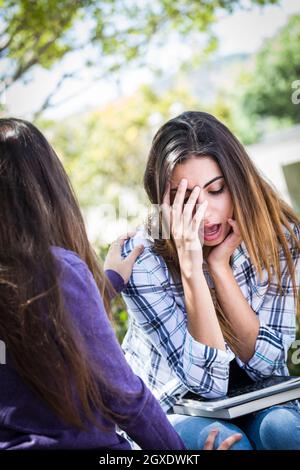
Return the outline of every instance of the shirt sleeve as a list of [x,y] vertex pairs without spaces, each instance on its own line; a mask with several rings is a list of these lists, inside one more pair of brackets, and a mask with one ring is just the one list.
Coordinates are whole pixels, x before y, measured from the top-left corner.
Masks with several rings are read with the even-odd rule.
[[[260,298],[259,304],[256,309],[260,324],[259,331],[256,342],[254,354],[247,363],[243,363],[240,359],[237,358],[239,365],[245,369],[249,376],[255,380],[272,375],[286,375],[287,371],[287,361],[288,351],[296,336],[296,304],[293,291],[292,279],[288,272],[286,260],[283,250],[280,248],[280,266],[282,274],[281,281],[281,285],[284,290],[284,296],[276,292],[276,282],[271,282],[269,289],[267,286],[267,279],[256,286],[258,299]],[[299,289],[300,269],[300,254],[296,247],[291,246],[290,250],[295,268],[296,285]],[[296,226],[294,229],[299,241],[299,230]]]
[[64,260],[61,288],[65,304],[87,345],[91,360],[98,365],[105,383],[109,385],[102,388],[101,392],[107,407],[115,413],[120,414],[123,418],[115,418],[115,423],[129,435],[142,449],[184,449],[184,445],[167,418],[157,401],[139,377],[134,374],[127,362],[110,323],[104,308],[104,304],[93,276],[86,264],[77,258]]
[[109,292],[110,300],[112,300],[116,294],[118,294],[124,289],[125,285],[124,280],[121,275],[117,272],[111,269],[108,269],[104,271],[104,272],[106,276],[110,282],[114,290],[114,292]]
[[[188,331],[186,310],[176,303],[167,275],[167,268],[161,264],[163,262],[146,246],[133,269],[132,275],[122,295],[131,314],[141,329],[147,336],[160,355],[164,357],[172,370],[189,390],[209,398],[218,397],[227,394],[229,371],[229,362],[234,356],[228,347],[225,351],[210,347],[195,340]],[[124,256],[128,254],[140,240],[132,238],[123,245]]]

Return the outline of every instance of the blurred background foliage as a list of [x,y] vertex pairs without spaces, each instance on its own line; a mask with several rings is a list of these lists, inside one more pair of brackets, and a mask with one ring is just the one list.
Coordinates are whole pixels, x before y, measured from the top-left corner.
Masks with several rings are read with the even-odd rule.
[[[216,20],[216,12],[232,12],[243,5],[243,0],[147,0],[140,1],[125,0],[0,0],[0,16],[1,38],[0,52],[2,61],[6,60],[9,66],[0,75],[1,83],[5,82],[7,87],[26,75],[37,64],[45,68],[50,68],[70,52],[88,47],[94,46],[96,53],[92,57],[86,49],[84,66],[90,67],[94,64],[98,65],[101,57],[101,72],[113,72],[123,66],[127,67],[130,61],[137,59],[142,63],[150,41],[158,37],[163,43],[172,30],[185,37],[194,31],[205,31],[207,40],[206,46],[210,49],[216,39],[210,27]],[[279,0],[249,0],[249,5],[259,5],[276,4]],[[78,34],[78,26],[83,22],[88,26]]]
[[299,123],[300,119],[300,115],[299,108],[292,103],[291,96],[291,84],[299,79],[300,75],[300,15],[294,15],[276,36],[266,42],[255,58],[255,66],[253,71],[248,77],[248,83],[245,87],[243,96],[245,108],[249,114],[253,114],[256,119],[267,119],[277,123],[278,126]]
[[[253,57],[235,57],[223,62],[209,58],[195,71],[186,66],[174,76],[158,80],[155,88],[150,85],[141,86],[132,96],[122,97],[101,109],[74,116],[57,122],[38,118],[37,123],[46,132],[61,158],[69,174],[83,208],[107,201],[115,202],[119,187],[134,189],[139,200],[146,201],[141,187],[143,170],[152,138],[155,132],[163,122],[187,109],[199,109],[210,112],[226,123],[245,145],[254,143],[266,132],[300,122],[299,107],[292,104],[291,97],[291,83],[300,77],[300,14],[291,18],[288,24]],[[211,75],[218,74],[220,85],[213,90],[213,98],[207,102],[197,90],[197,76],[200,82],[202,73]],[[226,74],[227,80],[219,79]]]
[[[188,58],[180,57],[178,68],[162,73],[159,62],[153,67],[154,81],[150,84],[142,85],[134,92],[98,108],[87,111],[59,120],[48,119],[46,111],[54,106],[55,94],[66,80],[81,73],[75,69],[65,71],[34,115],[35,123],[45,132],[61,159],[69,175],[86,219],[89,211],[103,204],[112,204],[118,217],[120,195],[130,196],[132,201],[147,206],[147,200],[142,185],[143,174],[152,138],[162,123],[187,109],[200,109],[211,113],[220,119],[246,144],[258,142],[267,132],[300,123],[299,107],[291,103],[291,83],[300,79],[300,15],[291,16],[288,23],[255,54],[239,54],[225,58],[217,57],[218,41],[213,29],[219,11],[229,13],[243,7],[243,0],[146,0],[142,1],[104,0],[0,0],[0,82],[3,90],[7,91],[18,81],[30,81],[35,67],[50,69],[71,53],[78,50],[84,51],[84,60],[80,67],[90,70],[96,81],[108,76],[119,80],[132,64],[136,67],[147,67],[147,50],[153,43],[157,48],[176,32],[183,40],[194,44],[194,34],[200,32],[204,38],[201,49],[194,48],[194,53]],[[113,303],[114,324],[120,342],[124,335],[127,325],[127,314],[123,300],[119,296]],[[91,239],[100,258],[104,260],[107,249],[107,227],[104,222]],[[248,6],[277,4],[279,0],[248,0]],[[292,364],[291,371],[300,375],[300,367]],[[131,216],[133,226],[143,221]],[[3,102],[0,108],[5,113]],[[89,27],[81,28],[82,23]]]

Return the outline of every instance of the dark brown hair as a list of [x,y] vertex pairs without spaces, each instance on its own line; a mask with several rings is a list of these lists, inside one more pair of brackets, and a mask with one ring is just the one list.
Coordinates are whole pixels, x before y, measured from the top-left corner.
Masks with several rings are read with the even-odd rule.
[[66,423],[83,429],[87,419],[94,422],[94,409],[101,410],[108,417],[116,416],[106,407],[100,391],[101,386],[110,387],[104,380],[89,356],[83,339],[72,323],[71,318],[65,309],[58,282],[59,268],[50,246],[58,246],[74,252],[86,263],[94,277],[105,304],[106,312],[110,311],[109,298],[114,290],[104,275],[95,253],[88,240],[82,215],[73,190],[59,158],[40,131],[30,123],[19,119],[0,119],[0,325],[0,337],[5,343],[13,365],[22,377],[57,414]]
[[[210,157],[214,159],[220,168],[231,194],[234,210],[234,215],[240,227],[242,238],[248,251],[251,260],[261,277],[263,268],[267,269],[269,285],[274,274],[280,281],[281,277],[279,259],[279,246],[282,250],[287,261],[287,269],[292,278],[294,295],[297,303],[297,290],[295,272],[295,268],[287,238],[284,232],[284,226],[291,236],[291,243],[295,250],[300,251],[300,243],[291,225],[292,223],[300,230],[300,220],[290,206],[282,200],[273,188],[260,174],[253,163],[242,145],[229,129],[212,115],[202,112],[186,112],[168,121],[158,131],[153,140],[144,176],[144,187],[152,204],[161,205],[167,184],[176,165],[186,162],[190,158]],[[159,224],[160,236],[154,240],[154,250],[163,257],[171,273],[175,279],[180,279],[180,269],[175,244],[171,236],[169,240],[162,237],[161,213],[159,222],[150,216],[148,223],[148,230],[151,234],[151,224]],[[210,289],[225,338],[230,344],[235,345],[235,340],[232,331],[215,295],[214,289]],[[283,292],[279,281],[278,288]]]

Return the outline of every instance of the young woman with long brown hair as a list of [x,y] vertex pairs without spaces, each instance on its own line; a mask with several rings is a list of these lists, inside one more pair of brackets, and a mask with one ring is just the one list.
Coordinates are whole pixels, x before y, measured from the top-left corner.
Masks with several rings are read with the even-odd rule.
[[[144,177],[144,183],[150,202],[160,208],[149,220],[144,234],[140,232],[125,243],[123,253],[128,254],[137,243],[144,242],[145,248],[134,268],[131,278],[123,295],[130,313],[129,328],[123,344],[128,362],[154,392],[189,449],[199,447],[213,422],[209,419],[171,415],[172,406],[178,396],[189,390],[209,398],[226,395],[229,380],[237,384],[250,382],[272,375],[287,375],[287,352],[295,337],[300,265],[300,220],[289,205],[283,201],[272,186],[256,168],[241,144],[225,125],[209,114],[200,112],[186,112],[164,124],[155,135],[150,152]],[[233,424],[219,421],[220,425],[232,430],[237,423],[246,433],[256,449],[300,449],[300,414],[298,402],[296,401],[249,415]]]
[[[131,273],[132,266],[143,248],[137,246],[126,260],[121,259],[121,247],[126,237],[121,237],[110,250],[106,263],[107,273],[113,284],[104,275],[88,239],[80,210],[68,178],[59,159],[45,138],[35,126],[20,119],[0,119],[0,341],[6,348],[6,364],[0,363],[0,449],[130,449],[130,443],[116,431],[116,424],[144,449],[184,449],[184,445],[168,421],[156,400],[140,379],[130,370],[108,319],[111,295],[121,290]],[[237,435],[222,443],[221,448],[228,448],[239,439]],[[212,448],[215,434],[211,434],[206,448]],[[110,269],[117,267],[118,273]]]

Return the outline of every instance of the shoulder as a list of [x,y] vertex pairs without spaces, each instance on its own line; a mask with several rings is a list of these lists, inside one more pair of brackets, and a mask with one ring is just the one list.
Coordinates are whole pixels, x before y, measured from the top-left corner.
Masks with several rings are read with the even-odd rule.
[[234,272],[239,271],[248,266],[252,265],[249,253],[243,240],[240,245],[236,248],[231,257],[231,266]]
[[59,277],[62,287],[66,287],[73,288],[78,290],[80,286],[83,286],[94,281],[93,275],[90,270],[85,261],[82,260],[78,254],[71,250],[66,249],[62,247],[56,246],[51,246],[51,251],[54,256],[58,266],[59,272]]
[[91,322],[98,318],[100,311],[104,312],[104,306],[102,297],[93,275],[88,266],[80,257],[76,252],[52,245],[51,250],[55,258],[58,262],[58,281],[61,293],[63,297],[64,303],[67,309],[80,325],[83,330],[91,326]]
[[134,265],[132,273],[131,280],[138,275],[140,276],[143,274],[147,276],[152,274],[157,277],[165,280],[168,275],[168,269],[165,262],[163,258],[154,251],[154,242],[152,238],[148,235],[144,227],[139,227],[136,234],[130,239],[126,240],[122,248],[122,256],[124,257],[128,256],[131,251],[138,245],[142,244],[144,245],[144,249],[137,259]]
[[[289,229],[285,226],[283,226],[283,230],[293,262],[298,264],[300,260],[300,252],[299,248],[300,240],[300,228],[299,224],[294,223],[290,223]],[[280,244],[279,249],[279,254],[280,262],[284,267],[287,263],[286,254],[282,244]],[[290,231],[291,230],[294,236],[294,238]],[[298,269],[300,269],[300,265],[299,267]]]
[[82,265],[87,266],[85,262],[80,258],[78,254],[71,250],[69,250],[59,246],[51,246],[51,251],[55,258],[58,260],[60,264],[73,266]]
[[122,256],[124,257],[128,256],[133,249],[137,246],[142,244],[144,247],[144,249],[137,259],[134,267],[137,269],[142,269],[146,266],[152,267],[159,266],[164,267],[165,263],[161,256],[157,255],[154,250],[154,243],[152,238],[148,235],[146,231],[143,227],[139,227],[135,235],[127,240],[125,242],[122,248]]
[[[236,248],[231,258],[233,270],[237,270],[239,268],[248,268],[248,266],[253,266],[252,262],[244,241]],[[282,229],[285,236],[288,244],[291,249],[295,248],[299,257],[299,250],[296,249],[295,243],[290,232],[286,226],[282,224]],[[300,224],[290,223],[290,228],[296,236],[297,239],[300,243]],[[284,255],[282,246],[280,244],[278,248],[281,261]]]
[[[292,230],[298,241],[299,243],[300,241],[300,224],[297,224],[293,222],[291,222],[290,225],[291,230]],[[288,242],[292,248],[295,244],[292,239],[292,236],[290,232],[287,228],[288,227],[283,226],[283,230]]]
[[58,263],[58,282],[64,305],[68,313],[82,334],[92,340],[91,335],[93,336],[95,329],[99,330],[100,321],[102,334],[109,325],[102,297],[92,273],[87,264],[82,260],[78,254],[70,250],[56,246],[52,246],[51,251]]

